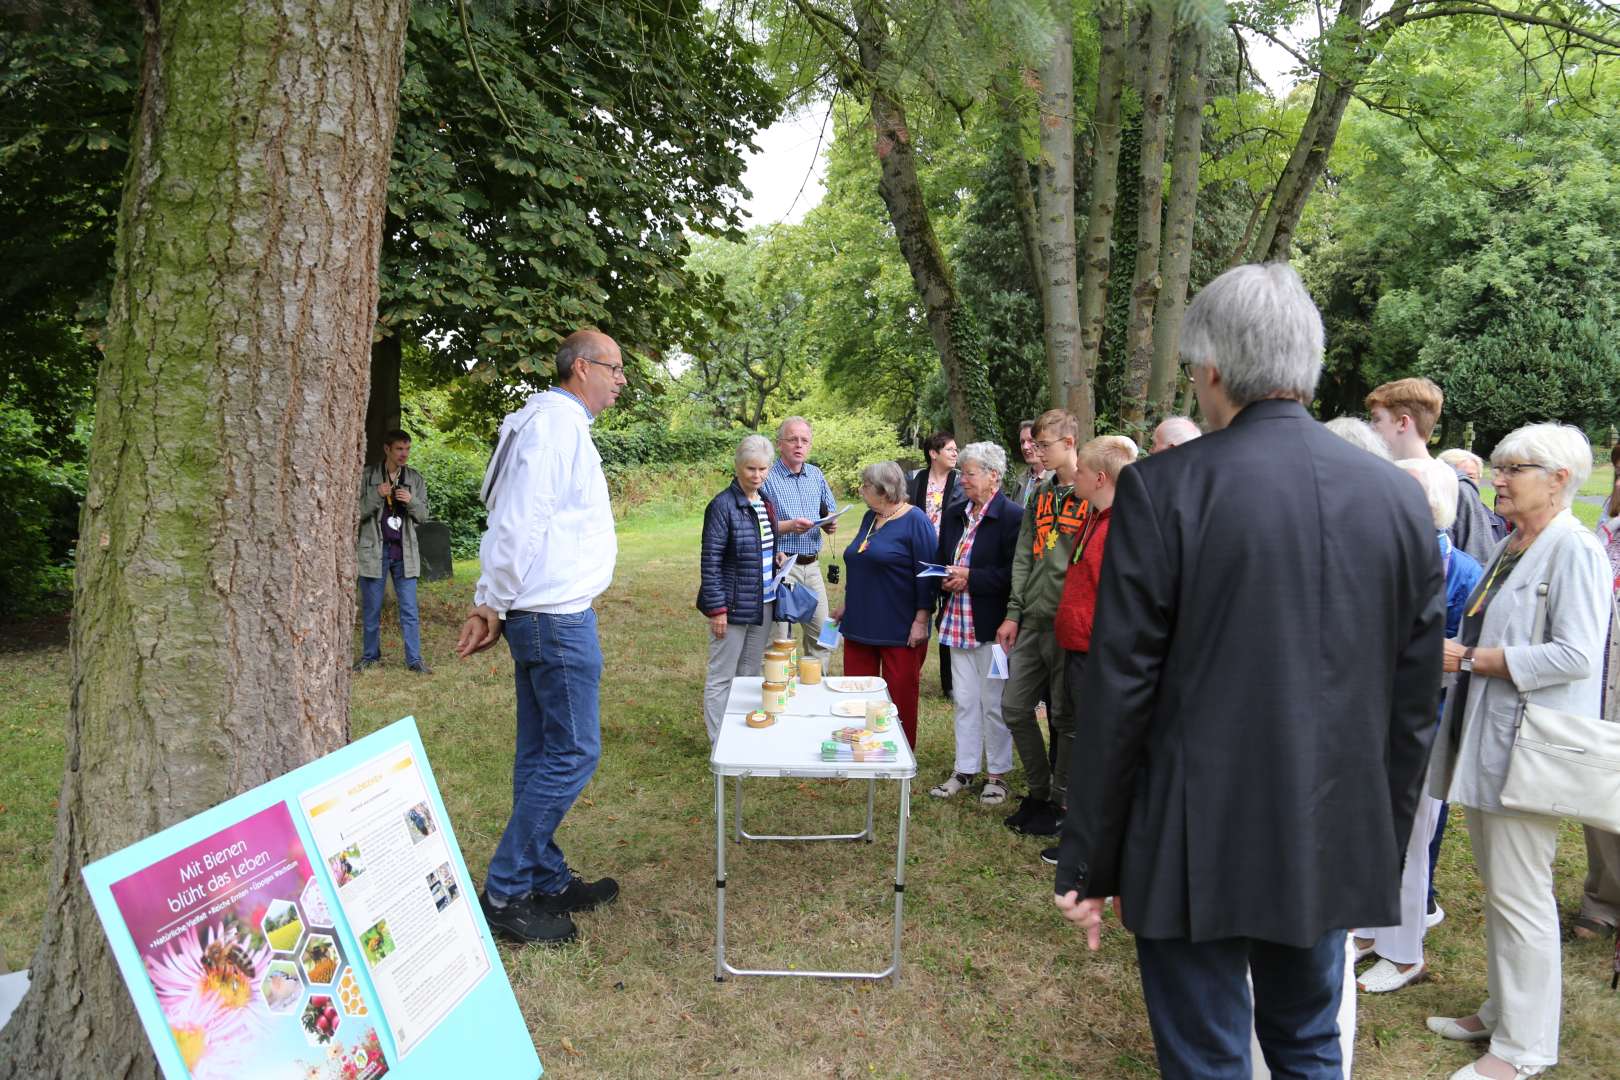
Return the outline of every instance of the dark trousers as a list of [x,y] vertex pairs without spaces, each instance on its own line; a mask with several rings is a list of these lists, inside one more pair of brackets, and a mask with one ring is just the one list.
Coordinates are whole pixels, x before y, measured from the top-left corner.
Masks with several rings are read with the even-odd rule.
[[[1335,929],[1307,948],[1285,946],[1246,937],[1196,943],[1183,939],[1137,939],[1140,973],[1161,1073],[1165,1080],[1251,1080],[1250,1032],[1251,1020],[1273,1077],[1279,1080],[1342,1080],[1343,1069],[1337,1017],[1344,981],[1345,931]],[[1253,974],[1252,999],[1244,974]]]

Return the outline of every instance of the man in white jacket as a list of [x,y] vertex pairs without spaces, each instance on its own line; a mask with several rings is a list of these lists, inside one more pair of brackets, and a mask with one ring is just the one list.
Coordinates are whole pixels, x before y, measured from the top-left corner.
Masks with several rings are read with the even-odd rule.
[[553,836],[593,773],[600,755],[599,692],[602,658],[592,602],[611,584],[617,548],[607,484],[589,429],[596,416],[615,402],[626,382],[620,349],[608,335],[584,329],[569,336],[557,352],[557,383],[505,418],[482,492],[488,516],[473,607],[460,632],[457,651],[464,658],[492,645],[504,633],[514,661],[517,705],[513,811],[490,864],[481,901],[491,929],[510,940],[556,944],[576,936],[571,914],[615,900],[619,886],[610,878],[588,883],[571,870]]

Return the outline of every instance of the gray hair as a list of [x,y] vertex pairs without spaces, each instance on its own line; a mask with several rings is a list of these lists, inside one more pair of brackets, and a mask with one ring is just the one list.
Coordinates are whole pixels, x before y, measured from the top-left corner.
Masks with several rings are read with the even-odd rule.
[[797,424],[803,424],[809,432],[813,433],[813,428],[809,420],[801,416],[789,416],[781,421],[777,428],[776,437],[779,440],[785,436],[790,426]]
[[1444,450],[1437,455],[1438,459],[1456,469],[1460,469],[1466,464],[1472,464],[1483,477],[1484,467],[1484,461],[1480,456],[1466,449],[1458,447]]
[[1189,417],[1177,415],[1165,419],[1154,429],[1154,441],[1158,441],[1158,436],[1162,433],[1166,444],[1172,448],[1202,436],[1202,432],[1197,423]]
[[958,468],[972,461],[981,466],[986,471],[999,476],[1005,476],[1007,461],[1005,450],[998,444],[986,441],[969,443],[959,451]]
[[1564,510],[1572,505],[1576,494],[1589,478],[1594,467],[1590,444],[1581,428],[1554,422],[1529,424],[1510,432],[1493,450],[1490,461],[1493,469],[1516,461],[1539,465],[1551,471],[1567,469],[1570,475],[1560,494]]
[[890,503],[897,503],[905,501],[906,497],[904,472],[895,461],[880,461],[868,465],[862,469],[860,479],[862,483],[871,485],[875,492]]
[[740,466],[747,462],[770,462],[774,456],[771,442],[764,436],[757,434],[749,434],[740,441],[734,456],[734,465]]
[[1444,462],[1424,457],[1397,460],[1394,464],[1414,477],[1423,488],[1435,527],[1442,530],[1450,528],[1455,521],[1459,497],[1460,482],[1456,471]]
[[1328,431],[1349,443],[1386,461],[1392,461],[1392,454],[1383,440],[1366,422],[1353,417],[1341,416],[1325,422],[1324,426]]
[[1296,272],[1284,262],[1239,266],[1220,275],[1196,295],[1186,309],[1180,346],[1182,357],[1190,364],[1218,368],[1226,396],[1239,410],[1252,402],[1275,396],[1289,396],[1308,403],[1313,397],[1323,361],[1324,335],[1320,314]]
[[607,337],[598,332],[584,331],[576,331],[567,338],[559,348],[555,358],[557,378],[564,381],[570,379],[577,360],[600,360],[604,351],[603,341]]

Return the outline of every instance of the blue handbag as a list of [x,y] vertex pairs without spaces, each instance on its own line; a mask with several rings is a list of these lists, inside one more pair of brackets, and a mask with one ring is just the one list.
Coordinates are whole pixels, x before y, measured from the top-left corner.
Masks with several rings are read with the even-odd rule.
[[777,591],[775,620],[796,623],[806,623],[812,620],[816,613],[819,599],[813,590],[804,585],[795,585],[783,580]]

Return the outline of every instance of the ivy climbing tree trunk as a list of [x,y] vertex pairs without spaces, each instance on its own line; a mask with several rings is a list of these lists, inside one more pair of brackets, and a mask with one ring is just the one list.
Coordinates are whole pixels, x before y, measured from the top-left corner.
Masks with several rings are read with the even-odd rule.
[[369,386],[364,428],[364,462],[371,463],[381,462],[384,437],[388,431],[398,429],[402,421],[400,381],[402,362],[402,346],[397,333],[388,333],[373,342],[370,349]]
[[1141,146],[1138,174],[1138,212],[1135,262],[1126,337],[1125,378],[1119,405],[1122,423],[1139,435],[1146,431],[1148,390],[1153,357],[1154,314],[1162,283],[1159,264],[1163,198],[1163,175],[1174,6],[1169,0],[1153,0],[1144,17],[1147,21],[1140,86],[1142,103]]
[[1165,246],[1162,256],[1163,287],[1155,313],[1153,329],[1153,353],[1148,396],[1150,406],[1159,419],[1173,410],[1181,326],[1187,300],[1197,201],[1205,88],[1204,67],[1207,34],[1196,19],[1177,30],[1173,50],[1176,59],[1175,110],[1171,143],[1171,188],[1165,216]]
[[1121,104],[1126,52],[1126,11],[1124,0],[1100,0],[1097,9],[1099,33],[1098,83],[1093,116],[1095,134],[1090,183],[1091,192],[1082,259],[1082,274],[1079,298],[1081,346],[1076,371],[1071,375],[1069,409],[1079,420],[1082,441],[1092,437],[1095,430],[1095,407],[1092,386],[1104,338],[1107,292],[1111,262],[1111,239],[1116,208],[1121,137]]
[[1079,329],[1080,316],[1077,275],[1075,191],[1074,9],[1070,0],[1052,0],[1054,27],[1050,48],[1040,68],[1039,121],[1040,165],[1038,172],[1038,232],[1042,274],[1037,280],[1041,293],[1046,354],[1053,405],[1073,411],[1077,399],[1092,400],[1090,378],[1081,371]]
[[856,6],[858,63],[870,89],[876,153],[880,164],[880,192],[923,307],[930,334],[941,356],[955,436],[961,445],[977,439],[999,439],[1000,432],[981,341],[968,311],[963,305],[931,221],[918,176],[914,151],[903,105],[883,81],[888,35],[885,10],[865,1]]
[[377,299],[380,228],[400,76],[406,0],[258,0],[230,6],[147,2],[141,85],[122,206],[76,573],[64,776],[42,939],[31,961],[32,987],[0,1037],[0,1077],[115,1079],[159,1074],[79,876],[85,864],[345,743],[353,612],[355,512],[368,355]]
[[1038,234],[1035,192],[1030,176],[1030,164],[1024,152],[1023,114],[1012,81],[1012,71],[1003,71],[997,76],[993,90],[998,110],[1001,162],[1011,185],[1014,210],[1025,260],[1032,281],[1039,283],[1044,278]]

